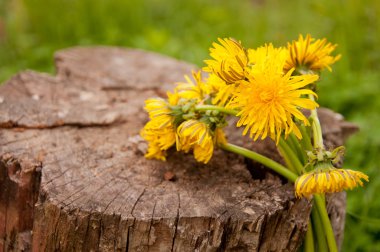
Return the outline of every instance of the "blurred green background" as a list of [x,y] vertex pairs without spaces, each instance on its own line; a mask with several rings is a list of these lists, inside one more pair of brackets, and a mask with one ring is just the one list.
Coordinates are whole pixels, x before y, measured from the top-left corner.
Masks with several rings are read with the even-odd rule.
[[376,191],[380,192],[380,182],[378,157],[380,153],[380,17],[380,1],[376,0],[315,0],[311,1],[297,0],[284,1],[276,0],[242,0],[238,1],[216,0],[168,1],[156,0],[145,1],[137,0],[0,0],[0,81],[4,81],[17,72],[27,68],[50,72],[54,71],[52,55],[58,49],[76,45],[112,45],[141,48],[158,52],[202,66],[202,60],[208,57],[208,48],[217,37],[233,37],[241,40],[246,47],[255,47],[267,42],[273,42],[277,47],[297,38],[299,33],[308,33],[317,38],[327,37],[329,41],[339,44],[337,52],[343,55],[342,59],[333,66],[333,73],[324,72],[320,86],[319,103],[323,106],[330,107],[361,127],[361,131],[348,141],[345,166],[366,172],[370,177],[370,182],[367,186],[348,193],[348,214],[346,220],[345,240],[343,251],[380,251],[380,198],[377,199]]

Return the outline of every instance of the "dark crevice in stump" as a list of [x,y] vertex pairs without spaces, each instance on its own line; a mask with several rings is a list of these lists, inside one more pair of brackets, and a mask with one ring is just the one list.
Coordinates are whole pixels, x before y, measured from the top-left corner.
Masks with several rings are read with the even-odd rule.
[[[72,48],[56,53],[57,77],[30,71],[20,73],[0,87],[0,250],[9,251],[239,251],[295,251],[300,245],[305,234],[311,207],[309,201],[295,199],[292,185],[253,162],[248,162],[241,157],[218,150],[208,165],[198,164],[191,155],[172,151],[167,162],[147,160],[143,156],[147,146],[138,133],[148,119],[143,109],[144,100],[150,97],[162,96],[173,87],[172,83],[183,80],[183,74],[190,74],[194,66],[157,54],[111,47],[95,47],[91,48]],[[356,128],[331,111],[321,108],[320,113],[328,146],[340,145]],[[241,132],[232,125],[226,130],[230,142],[245,146],[281,162],[281,158],[270,141],[254,142],[250,139],[241,137]],[[343,235],[345,194],[335,194],[328,205],[336,234],[340,241]]]

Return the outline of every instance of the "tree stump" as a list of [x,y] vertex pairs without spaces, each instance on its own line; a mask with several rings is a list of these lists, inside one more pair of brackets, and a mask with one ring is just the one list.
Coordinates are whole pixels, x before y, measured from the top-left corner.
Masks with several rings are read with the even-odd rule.
[[[0,251],[295,251],[301,244],[307,228],[311,205],[306,199],[295,199],[292,185],[269,173],[264,173],[259,179],[251,176],[247,168],[251,168],[253,174],[263,168],[258,164],[251,163],[236,155],[218,150],[208,165],[199,164],[189,155],[172,152],[166,162],[145,159],[144,154],[147,146],[138,133],[148,119],[143,109],[144,100],[149,97],[162,96],[195,67],[189,64],[156,54],[141,51],[107,47],[89,48],[73,48],[58,52],[55,57],[57,72],[55,76],[28,71],[18,74],[0,87]],[[341,144],[346,136],[355,128],[332,111],[320,110],[325,136],[332,146]],[[345,194],[336,194],[329,205],[329,209],[337,237],[342,240],[345,210]],[[230,142],[248,146],[266,155],[281,160],[273,145],[268,142],[253,143],[250,139],[242,138],[239,132],[231,127],[228,132]]]

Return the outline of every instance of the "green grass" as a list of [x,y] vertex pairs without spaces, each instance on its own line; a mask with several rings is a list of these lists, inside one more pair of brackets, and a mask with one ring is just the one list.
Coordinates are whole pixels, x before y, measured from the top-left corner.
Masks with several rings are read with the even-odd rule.
[[207,58],[209,45],[218,37],[234,37],[240,40],[248,47],[255,47],[267,42],[272,42],[276,45],[284,45],[287,41],[297,38],[299,33],[310,33],[315,37],[327,37],[331,42],[339,44],[338,53],[343,55],[342,59],[333,66],[333,73],[324,72],[319,89],[319,103],[341,113],[350,121],[357,123],[361,128],[361,132],[351,138],[347,145],[346,166],[364,171],[370,175],[370,182],[365,188],[349,192],[348,212],[345,235],[344,251],[380,251],[380,203],[375,192],[380,191],[380,177],[376,174],[380,168],[377,159],[380,152],[380,59],[380,52],[378,48],[380,40],[380,0],[335,0],[315,0],[311,1],[297,0],[286,1],[274,0],[245,0],[235,1],[221,0],[205,1],[201,0],[183,1],[169,0],[165,1],[157,0],[144,1],[130,0],[2,0],[0,6],[0,80],[4,80],[19,71],[28,68],[42,71],[53,72],[52,53],[61,48],[77,45],[112,45],[141,48],[158,52],[201,65],[203,59]]

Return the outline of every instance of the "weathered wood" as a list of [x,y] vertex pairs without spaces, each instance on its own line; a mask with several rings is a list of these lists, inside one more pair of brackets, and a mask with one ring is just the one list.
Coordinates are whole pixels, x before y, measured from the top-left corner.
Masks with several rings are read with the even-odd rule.
[[[116,48],[98,47],[67,49],[56,54],[57,76],[52,76],[28,71],[19,74],[0,87],[0,239],[0,251],[188,251],[295,251],[301,243],[305,233],[311,206],[308,201],[295,199],[292,185],[283,182],[276,176],[266,173],[259,179],[252,179],[247,167],[258,169],[260,165],[247,162],[243,158],[218,150],[208,165],[199,164],[189,155],[172,152],[167,162],[147,160],[142,156],[147,146],[138,133],[148,118],[142,109],[145,98],[164,95],[166,91],[172,88],[172,83],[182,80],[185,73],[189,74],[194,66],[152,53]],[[331,145],[341,144],[346,133],[355,128],[328,110],[321,110],[321,119]],[[274,148],[269,142],[257,143],[241,138],[240,133],[231,127],[229,131],[229,141],[242,144],[281,161]],[[331,201],[329,206],[337,236],[343,237],[345,194],[338,194],[338,200]],[[169,171],[175,179],[166,179]]]

